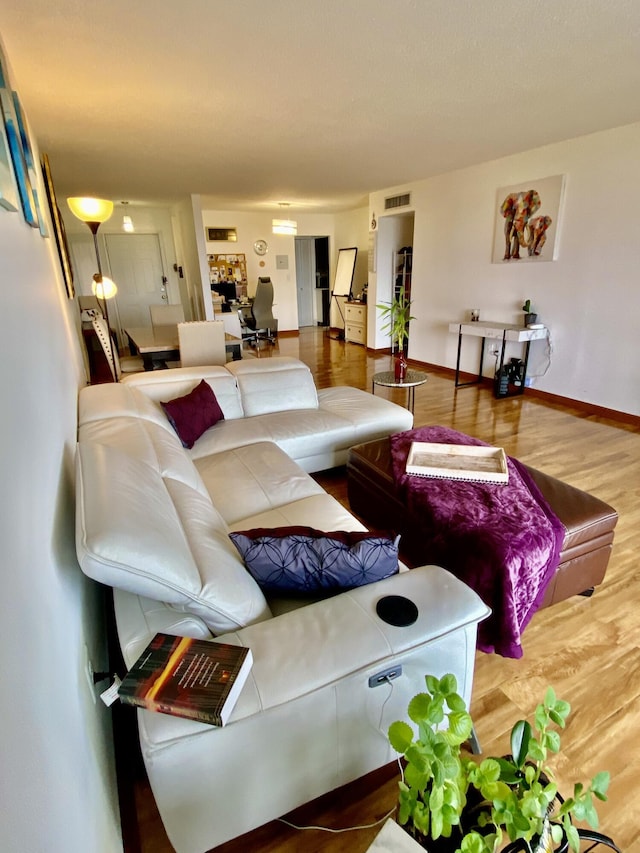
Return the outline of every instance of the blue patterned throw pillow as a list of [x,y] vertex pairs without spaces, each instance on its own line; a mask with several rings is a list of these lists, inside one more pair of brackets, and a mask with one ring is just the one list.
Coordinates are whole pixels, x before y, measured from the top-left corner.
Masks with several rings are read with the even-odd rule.
[[230,537],[243,558],[250,573],[265,591],[285,591],[303,593],[348,589],[378,581],[398,572],[398,537],[379,533],[342,531],[326,532],[303,526],[276,528],[261,528],[231,533]]

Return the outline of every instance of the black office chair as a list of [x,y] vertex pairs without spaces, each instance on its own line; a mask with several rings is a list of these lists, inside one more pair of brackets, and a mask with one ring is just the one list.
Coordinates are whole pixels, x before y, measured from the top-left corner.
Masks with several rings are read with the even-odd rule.
[[273,285],[270,277],[259,277],[255,295],[251,308],[251,317],[246,318],[247,325],[255,331],[257,341],[265,340],[274,345],[277,332],[277,321],[272,312],[274,294]]

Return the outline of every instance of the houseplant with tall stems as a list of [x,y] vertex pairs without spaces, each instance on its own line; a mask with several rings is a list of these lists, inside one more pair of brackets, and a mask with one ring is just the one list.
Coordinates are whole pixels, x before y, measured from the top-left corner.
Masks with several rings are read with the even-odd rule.
[[381,318],[385,320],[381,330],[389,333],[391,340],[392,350],[396,350],[395,375],[396,381],[403,381],[405,377],[407,364],[405,350],[405,346],[409,333],[409,322],[415,318],[410,314],[411,300],[407,295],[403,285],[393,300],[388,303],[377,304],[376,308],[381,311]]

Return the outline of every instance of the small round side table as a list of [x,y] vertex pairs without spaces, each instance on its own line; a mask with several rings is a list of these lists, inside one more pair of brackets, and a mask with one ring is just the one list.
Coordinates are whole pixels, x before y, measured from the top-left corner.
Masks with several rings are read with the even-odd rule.
[[375,387],[378,386],[396,388],[406,388],[408,393],[407,398],[407,408],[414,414],[415,392],[415,388],[426,383],[428,378],[427,373],[414,369],[407,369],[404,380],[399,382],[395,378],[394,370],[381,372],[374,374],[372,378],[372,393],[375,394]]

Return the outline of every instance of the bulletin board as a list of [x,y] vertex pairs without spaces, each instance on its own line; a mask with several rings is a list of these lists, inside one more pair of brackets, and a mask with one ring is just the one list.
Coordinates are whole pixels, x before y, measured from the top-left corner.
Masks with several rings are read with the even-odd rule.
[[222,281],[233,281],[238,285],[242,285],[246,286],[247,278],[246,258],[245,254],[209,254],[208,258],[210,274],[210,282],[212,285]]

